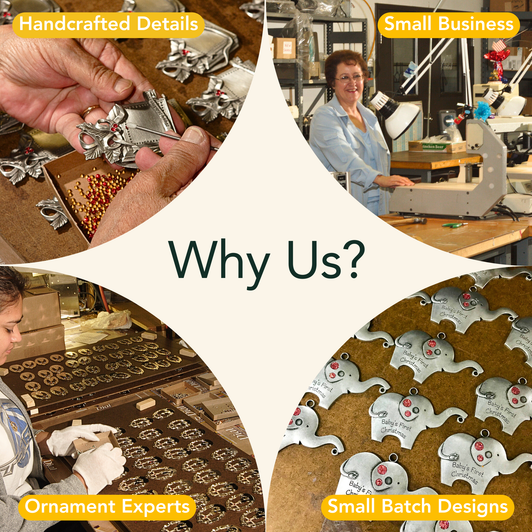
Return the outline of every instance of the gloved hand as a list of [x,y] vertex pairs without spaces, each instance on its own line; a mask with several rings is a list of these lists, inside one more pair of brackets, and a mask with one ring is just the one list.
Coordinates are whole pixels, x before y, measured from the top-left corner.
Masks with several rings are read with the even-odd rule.
[[117,430],[113,427],[101,424],[93,424],[89,425],[81,425],[68,427],[64,429],[53,431],[46,443],[51,453],[55,456],[64,456],[71,455],[74,459],[76,456],[72,442],[78,438],[83,438],[89,441],[98,441],[98,437],[94,434],[97,432],[106,432],[110,431],[114,433]]
[[106,443],[92,451],[85,452],[79,456],[73,467],[73,471],[82,476],[87,486],[87,491],[89,495],[96,495],[116,478],[123,473],[126,459],[122,454],[122,449],[115,447],[114,449],[111,443]]

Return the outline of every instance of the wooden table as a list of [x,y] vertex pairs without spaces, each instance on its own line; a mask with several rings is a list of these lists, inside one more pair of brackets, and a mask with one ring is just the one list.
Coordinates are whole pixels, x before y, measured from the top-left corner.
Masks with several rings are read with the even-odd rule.
[[483,162],[481,156],[468,154],[467,152],[448,153],[419,151],[420,152],[405,151],[393,153],[391,157],[391,173],[408,177],[421,177],[421,182],[431,182],[431,171],[459,166],[462,164],[471,164]]
[[[445,223],[461,223],[459,219],[427,218],[427,224],[414,224],[395,226],[398,230],[424,243],[444,251],[466,258],[475,258],[479,260],[490,260],[503,264],[515,264],[528,265],[532,263],[529,251],[530,220],[522,218],[518,223],[508,218],[502,217],[486,220],[466,220],[467,225],[458,228],[442,227]],[[395,215],[385,215],[380,218],[387,222],[399,220],[403,218]]]

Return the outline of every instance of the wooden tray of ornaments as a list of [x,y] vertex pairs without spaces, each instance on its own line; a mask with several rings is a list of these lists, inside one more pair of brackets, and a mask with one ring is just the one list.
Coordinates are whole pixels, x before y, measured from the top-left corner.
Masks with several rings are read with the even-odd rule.
[[[119,494],[187,494],[195,500],[197,507],[196,514],[190,520],[170,523],[158,521],[122,522],[114,525],[127,532],[237,532],[252,531],[265,532],[265,515],[261,484],[255,459],[182,412],[161,397],[157,398],[156,405],[140,412],[136,407],[139,398],[131,397],[131,401],[82,417],[83,424],[103,423],[116,427],[118,431],[116,438],[127,460],[124,474],[100,493],[104,495]],[[74,460],[68,457],[63,459],[72,467]],[[46,429],[50,431],[66,426],[62,424]]]
[[41,415],[49,415],[61,410],[78,408],[115,394],[126,393],[145,387],[152,388],[167,381],[194,376],[205,371],[205,364],[197,357],[193,361],[181,358],[178,354],[180,347],[176,342],[159,336],[155,341],[144,340],[139,334],[128,334],[121,338],[99,342],[91,346],[74,350],[57,352],[49,355],[32,357],[14,362],[7,367],[10,372],[3,379],[19,398],[29,394],[36,406],[29,409],[35,421]]

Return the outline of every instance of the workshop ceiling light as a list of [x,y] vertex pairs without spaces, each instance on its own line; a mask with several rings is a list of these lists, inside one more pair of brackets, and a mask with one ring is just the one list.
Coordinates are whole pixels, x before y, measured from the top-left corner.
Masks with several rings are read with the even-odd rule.
[[483,95],[484,100],[489,103],[489,105],[495,109],[498,116],[508,117],[513,116],[518,116],[523,110],[526,104],[526,99],[521,96],[515,95],[505,92],[499,95],[490,88],[487,88]]
[[369,102],[382,114],[385,119],[386,130],[392,139],[395,140],[403,134],[410,126],[414,121],[420,112],[420,108],[413,104],[409,103],[399,103],[383,94],[379,90]]

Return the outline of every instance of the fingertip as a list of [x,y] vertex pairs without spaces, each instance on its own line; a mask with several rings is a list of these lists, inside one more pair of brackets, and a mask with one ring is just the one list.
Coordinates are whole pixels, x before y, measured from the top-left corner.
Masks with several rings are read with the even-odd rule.
[[210,145],[208,134],[204,130],[199,127],[195,126],[190,126],[192,127],[187,128],[182,136],[182,140],[193,144],[200,145],[208,142]]

